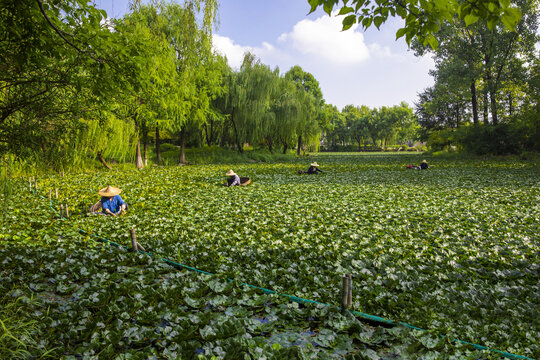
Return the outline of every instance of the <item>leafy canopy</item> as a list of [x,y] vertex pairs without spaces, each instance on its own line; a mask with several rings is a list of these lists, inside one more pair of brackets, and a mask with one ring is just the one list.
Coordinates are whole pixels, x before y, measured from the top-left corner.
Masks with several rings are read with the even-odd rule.
[[390,16],[398,16],[405,20],[405,25],[396,32],[396,40],[404,36],[408,44],[416,37],[424,46],[428,45],[436,49],[438,44],[434,34],[438,32],[443,22],[451,22],[456,14],[468,26],[482,20],[486,22],[489,29],[493,30],[500,21],[508,29],[514,31],[521,17],[521,10],[511,5],[510,0],[474,0],[462,2],[455,0],[395,0],[391,1],[369,0],[307,0],[311,7],[310,14],[322,5],[325,12],[331,15],[335,7],[339,9],[337,15],[345,15],[343,22],[343,30],[347,30],[355,24],[361,24],[365,30],[374,24],[378,29]]

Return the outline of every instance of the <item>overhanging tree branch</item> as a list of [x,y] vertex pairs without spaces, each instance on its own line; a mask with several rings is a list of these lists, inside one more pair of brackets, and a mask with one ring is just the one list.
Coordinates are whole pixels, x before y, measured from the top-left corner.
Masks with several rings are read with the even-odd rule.
[[36,0],[40,9],[41,12],[48,23],[59,36],[69,45],[80,53],[88,55],[91,58],[97,62],[102,63],[103,63],[103,59],[99,59],[97,58],[91,53],[87,51],[81,49],[74,44],[64,36],[63,31],[62,31],[55,26],[47,15],[43,7],[43,4],[41,0]]

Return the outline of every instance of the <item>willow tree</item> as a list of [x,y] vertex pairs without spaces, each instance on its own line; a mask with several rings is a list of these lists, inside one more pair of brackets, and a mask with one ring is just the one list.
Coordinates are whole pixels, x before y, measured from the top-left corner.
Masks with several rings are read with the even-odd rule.
[[272,96],[271,109],[271,114],[273,114],[273,121],[269,121],[265,127],[267,131],[267,139],[270,151],[272,151],[272,146],[275,141],[282,145],[284,155],[287,151],[288,147],[294,143],[295,139],[296,129],[298,128],[302,110],[302,93],[296,86],[294,82],[283,77],[276,77],[277,85]]
[[218,54],[213,54],[208,65],[207,69],[214,76],[207,77],[211,82],[210,89],[213,90],[209,98],[210,102],[209,107],[203,127],[204,137],[207,145],[210,146],[216,144],[221,140],[222,144],[226,139],[225,133],[226,131],[227,117],[222,111],[225,105],[224,103],[225,95],[228,91],[227,82],[232,71],[228,64],[226,58]]
[[[212,27],[216,20],[217,12],[217,0],[190,0],[185,2],[183,6],[172,2],[168,3],[160,3],[159,10],[162,21],[161,29],[174,53],[175,71],[174,81],[167,96],[167,111],[169,115],[168,129],[180,135],[181,149],[179,162],[185,164],[185,140],[186,132],[189,126],[199,127],[205,120],[207,115],[210,111],[210,101],[214,85],[220,81],[214,80],[219,74],[211,70],[211,49]],[[197,21],[202,16],[202,21]]]
[[115,87],[119,62],[112,55],[118,50],[109,39],[118,36],[101,23],[107,17],[104,11],[96,9],[94,5],[82,0],[50,1],[34,0],[0,1],[0,32],[2,36],[0,43],[0,152],[13,154],[18,157],[32,156],[36,162],[43,162],[48,158],[53,166],[63,166],[65,155],[72,150],[73,140],[85,127],[84,119],[95,119],[99,107]]
[[297,155],[300,156],[303,145],[303,141],[309,143],[315,143],[320,133],[320,128],[318,124],[318,120],[324,103],[321,89],[319,84],[312,74],[306,72],[299,66],[294,66],[285,74],[285,78],[295,82],[298,89],[304,91],[299,94],[303,107],[296,131],[298,140],[297,147]]
[[223,106],[222,111],[227,115],[231,125],[233,134],[234,142],[239,152],[243,153],[243,145],[246,141],[250,143],[259,141],[264,137],[263,124],[264,120],[268,118],[268,113],[270,106],[270,96],[274,85],[273,80],[275,76],[268,66],[264,65],[252,53],[246,53],[245,57],[239,72],[231,72],[226,80],[226,86],[227,90],[224,94]]

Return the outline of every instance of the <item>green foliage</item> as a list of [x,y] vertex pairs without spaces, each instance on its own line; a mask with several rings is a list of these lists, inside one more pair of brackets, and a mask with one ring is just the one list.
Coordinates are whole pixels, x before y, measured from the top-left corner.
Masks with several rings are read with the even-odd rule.
[[[205,147],[186,149],[186,155],[189,159],[189,163],[194,165],[199,164],[232,164],[261,163],[284,162],[292,162],[296,161],[292,154],[271,153],[264,149],[254,150],[245,149],[245,151],[240,153],[231,149],[224,149],[216,146]],[[177,146],[172,146],[169,144],[164,144],[162,149],[163,165],[176,165],[180,150]]]
[[61,167],[56,155],[66,151],[67,145],[85,127],[80,123],[80,118],[95,118],[93,113],[103,102],[101,95],[109,90],[116,79],[116,64],[111,58],[111,53],[116,50],[110,42],[114,35],[105,24],[100,23],[107,15],[85,1],[73,0],[58,2],[25,1],[0,1],[0,31],[3,35],[3,40],[0,44],[0,86],[0,154],[8,153],[26,159],[41,155],[52,166]]
[[437,48],[438,42],[434,35],[438,32],[442,23],[451,23],[456,15],[468,26],[476,23],[481,19],[491,31],[500,21],[508,30],[515,31],[522,15],[521,10],[513,5],[509,1],[487,0],[475,0],[466,2],[435,0],[418,1],[414,0],[407,0],[396,2],[385,2],[369,0],[307,0],[311,7],[311,12],[322,6],[327,15],[332,15],[334,7],[340,8],[338,15],[348,15],[343,18],[343,30],[349,29],[356,23],[361,24],[365,30],[374,24],[379,29],[382,24],[387,21],[388,17],[400,16],[405,22],[404,26],[396,31],[396,40],[404,36],[409,45],[414,38],[425,46],[429,45],[433,49]]
[[[36,334],[39,328],[36,320],[30,319],[25,319],[24,306],[33,300],[25,297],[18,297],[18,294],[22,294],[21,290],[14,289],[9,297],[6,293],[0,300],[0,357],[6,359],[26,359],[32,356],[32,353],[39,351],[39,340]],[[47,353],[43,353],[45,358]]]
[[471,127],[459,129],[456,133],[456,141],[467,151],[476,154],[493,154],[497,155],[516,154],[520,154],[525,148],[527,143],[527,139],[524,135],[526,133],[522,127],[511,124],[500,124],[495,126],[483,126]]
[[[399,106],[387,107],[382,107],[378,109],[370,109],[366,106],[346,105],[340,114],[336,108],[327,107],[325,111],[330,120],[326,127],[325,142],[325,149],[333,151],[378,151],[384,149],[393,144],[403,144],[407,142],[412,142],[418,138],[419,125],[411,107],[403,102]],[[356,148],[351,147],[350,143],[357,143]]]
[[[536,315],[538,204],[534,201],[540,194],[538,160],[427,158],[431,169],[424,171],[406,170],[404,164],[417,164],[425,157],[408,153],[362,155],[329,153],[285,163],[235,164],[234,171],[255,180],[251,186],[231,189],[219,185],[231,164],[189,166],[44,177],[38,179],[39,190],[59,188],[60,199],[52,205],[69,202],[72,216],[62,221],[47,201],[26,191],[27,183],[17,182],[13,200],[5,204],[0,226],[0,293],[24,303],[17,317],[22,325],[32,321],[41,347],[27,350],[37,358],[52,347],[51,356],[111,357],[136,353],[143,357],[161,356],[190,358],[196,355],[239,358],[248,353],[287,358],[305,356],[336,358],[361,354],[375,358],[496,358],[496,355],[452,343],[456,338],[538,359]],[[342,274],[354,273],[354,309],[430,329],[429,333],[369,326],[353,318],[342,316],[335,306],[301,305],[242,286],[243,282],[336,305],[339,297]],[[86,209],[98,199],[97,190],[109,183],[120,187],[131,210],[123,217],[86,216]],[[156,255],[133,254],[96,241],[93,237],[78,233],[79,228],[127,246],[130,242],[128,229],[136,227],[138,241]],[[219,275],[211,277],[176,270],[160,262],[161,256]],[[316,160],[324,173],[316,176],[298,175],[297,170]]]
[[[480,22],[470,25],[456,18],[453,23],[443,25],[436,36],[440,44],[436,51],[431,51],[435,57],[436,69],[432,72],[436,83],[422,92],[416,106],[416,112],[424,132],[449,128],[458,128],[459,142],[470,151],[477,153],[485,153],[491,151],[496,154],[511,152],[519,152],[524,147],[530,150],[537,148],[534,139],[537,133],[534,117],[538,120],[534,87],[536,70],[536,52],[535,47],[538,42],[538,1],[515,1],[515,6],[519,7],[523,15],[517,25],[516,32],[506,32],[499,26],[492,27]],[[423,54],[427,51],[420,42],[416,42],[412,44],[418,55]],[[482,128],[466,126],[470,124],[478,125],[484,123]]]

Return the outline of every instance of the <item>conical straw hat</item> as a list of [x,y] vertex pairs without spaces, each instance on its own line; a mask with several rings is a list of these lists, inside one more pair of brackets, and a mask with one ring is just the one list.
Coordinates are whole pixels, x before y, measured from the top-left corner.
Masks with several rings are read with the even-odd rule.
[[232,170],[229,170],[226,174],[226,176],[233,176],[237,174],[231,169]]
[[98,194],[105,197],[112,197],[121,193],[123,191],[120,189],[115,187],[109,186],[100,190],[99,190]]
[[312,163],[311,162],[311,166],[317,167],[320,165],[316,162]]

